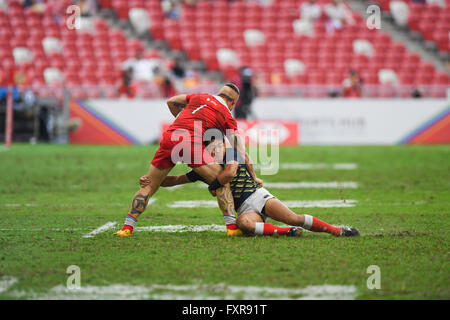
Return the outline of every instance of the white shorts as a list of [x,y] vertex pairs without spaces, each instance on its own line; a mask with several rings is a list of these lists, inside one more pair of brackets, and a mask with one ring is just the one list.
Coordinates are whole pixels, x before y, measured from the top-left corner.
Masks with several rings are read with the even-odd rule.
[[262,187],[258,189],[243,202],[236,212],[238,216],[245,213],[251,212],[255,212],[259,214],[264,222],[266,221],[267,217],[262,211],[267,201],[272,198],[275,198],[269,191]]

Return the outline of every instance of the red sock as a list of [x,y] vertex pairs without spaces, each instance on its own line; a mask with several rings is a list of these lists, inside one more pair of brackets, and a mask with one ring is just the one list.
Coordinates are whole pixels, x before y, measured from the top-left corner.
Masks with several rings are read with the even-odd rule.
[[121,228],[122,232],[124,230],[128,230],[126,229],[130,230],[130,233],[134,232],[133,231],[133,227],[129,225],[124,225],[122,229]]
[[335,227],[321,220],[309,215],[304,215],[305,217],[305,222],[303,228],[307,229],[314,232],[326,232],[335,235],[340,235],[341,231],[341,228]]
[[279,227],[269,223],[267,223],[257,222],[255,228],[255,234],[260,235],[272,235],[276,234],[283,235],[287,233],[291,228],[292,227]]
[[228,230],[234,230],[238,229],[237,225],[233,223],[234,224],[227,224],[226,227]]
[[127,214],[123,228],[120,230],[126,230],[128,229],[132,233],[137,221],[137,217],[132,216],[131,214]]

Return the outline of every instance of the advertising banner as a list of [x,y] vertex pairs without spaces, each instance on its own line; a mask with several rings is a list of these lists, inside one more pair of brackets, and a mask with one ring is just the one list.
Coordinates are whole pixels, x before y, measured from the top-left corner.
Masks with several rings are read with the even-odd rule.
[[[258,138],[260,143],[264,143],[264,132],[276,131],[281,145],[383,145],[406,144],[450,144],[450,102],[445,99],[320,99],[278,98],[257,98],[252,106],[254,119],[243,121],[239,120],[239,126],[251,142]],[[101,99],[84,101],[72,101],[70,107],[71,118],[76,119],[80,126],[70,134],[70,143],[113,144],[145,144],[158,143],[162,128],[173,121],[173,117],[167,108],[166,101],[162,99],[142,100],[116,100]]]

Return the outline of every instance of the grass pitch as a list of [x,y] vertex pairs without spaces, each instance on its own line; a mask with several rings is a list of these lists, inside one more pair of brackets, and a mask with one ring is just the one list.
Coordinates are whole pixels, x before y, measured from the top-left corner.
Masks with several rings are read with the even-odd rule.
[[[277,175],[261,177],[267,182],[308,182],[353,181],[359,183],[356,189],[268,189],[281,200],[327,200],[350,199],[359,201],[352,208],[295,208],[296,212],[310,214],[332,224],[343,224],[357,227],[362,235],[357,238],[336,238],[326,234],[306,233],[303,238],[269,237],[246,237],[226,238],[225,232],[135,232],[131,238],[117,238],[112,235],[115,230],[108,230],[90,238],[81,237],[108,222],[117,222],[116,230],[121,226],[133,195],[138,190],[138,178],[146,172],[157,146],[133,147],[31,145],[15,145],[10,150],[0,153],[0,299],[49,298],[49,293],[65,286],[69,275],[65,273],[68,266],[77,264],[81,271],[81,287],[98,288],[120,284],[133,288],[147,288],[158,284],[157,295],[143,295],[148,298],[172,298],[164,294],[165,286],[185,286],[184,299],[196,298],[193,285],[213,286],[211,296],[220,295],[213,285],[265,287],[292,289],[328,285],[355,286],[357,299],[450,299],[449,261],[450,167],[450,146],[343,147],[288,147],[280,149],[280,162],[331,163],[356,163],[356,170],[335,170],[331,168],[312,170],[281,170]],[[219,208],[170,208],[167,204],[181,200],[212,200],[206,189],[193,184],[174,190],[160,189],[155,196],[156,200],[140,218],[137,226],[175,225],[223,225],[223,220]],[[373,264],[380,268],[381,289],[367,289],[367,268]],[[187,166],[179,165],[172,172],[179,174],[187,171]]]

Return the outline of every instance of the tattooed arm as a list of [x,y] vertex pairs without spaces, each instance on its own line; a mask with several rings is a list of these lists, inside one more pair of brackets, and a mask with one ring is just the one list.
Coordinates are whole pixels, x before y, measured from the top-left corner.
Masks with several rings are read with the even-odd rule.
[[167,102],[168,107],[170,111],[174,117],[178,117],[177,116],[187,104],[186,94],[182,94],[180,95],[174,96],[170,98]]
[[228,183],[221,188],[217,189],[216,192],[217,197],[219,206],[222,211],[225,221],[227,225],[233,221],[227,221],[229,220],[234,220],[234,224],[236,219],[235,216],[235,212],[233,196],[230,187]]

